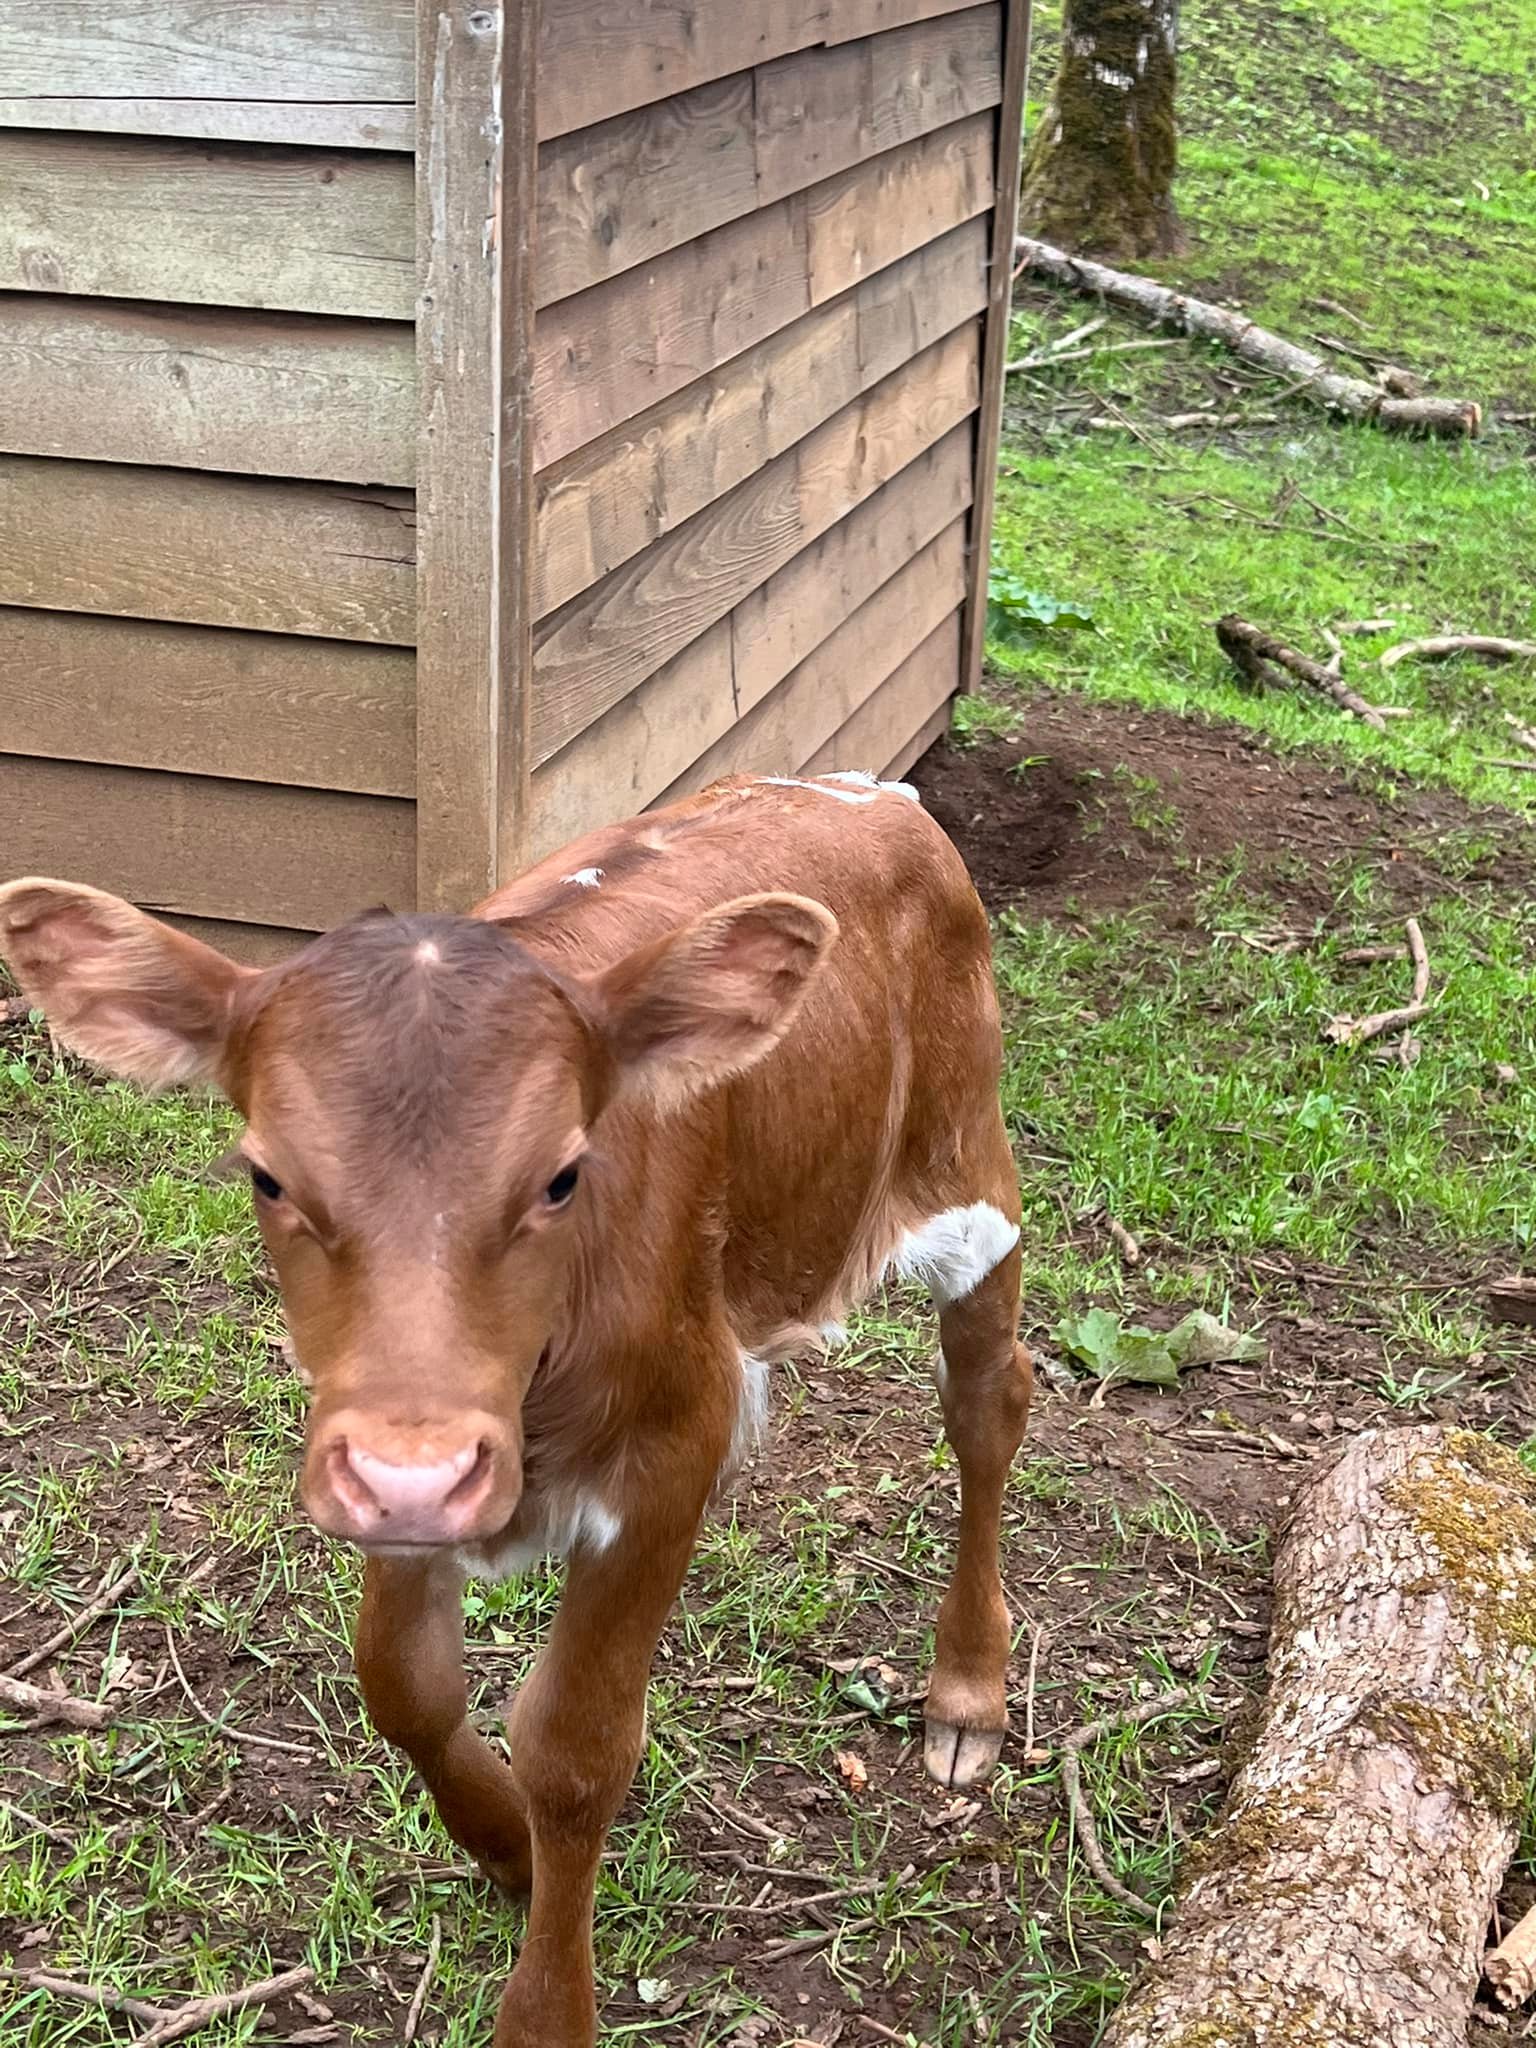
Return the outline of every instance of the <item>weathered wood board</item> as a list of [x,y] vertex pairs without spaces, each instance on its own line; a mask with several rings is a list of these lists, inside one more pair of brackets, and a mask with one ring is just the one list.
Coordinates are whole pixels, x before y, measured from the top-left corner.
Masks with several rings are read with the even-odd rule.
[[416,633],[414,503],[408,493],[213,475],[190,471],[0,455],[0,603],[409,645]]
[[0,610],[0,642],[4,648],[4,683],[0,695],[0,750],[405,797],[416,789],[414,660],[409,651],[275,635],[36,610]]

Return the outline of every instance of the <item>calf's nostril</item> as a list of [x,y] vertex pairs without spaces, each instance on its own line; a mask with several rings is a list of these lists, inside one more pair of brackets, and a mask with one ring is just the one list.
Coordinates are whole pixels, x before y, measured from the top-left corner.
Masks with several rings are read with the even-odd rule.
[[473,1459],[469,1467],[448,1492],[443,1506],[449,1510],[467,1508],[486,1491],[491,1481],[494,1454],[491,1444],[482,1438],[476,1446]]

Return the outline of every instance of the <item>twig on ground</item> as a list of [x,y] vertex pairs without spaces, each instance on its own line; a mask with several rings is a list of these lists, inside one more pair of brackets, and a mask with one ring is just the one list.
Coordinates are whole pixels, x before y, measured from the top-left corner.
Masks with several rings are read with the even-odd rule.
[[1390,630],[1396,625],[1395,619],[1383,617],[1339,622],[1335,624],[1334,631],[1343,636],[1367,636]]
[[1492,660],[1536,658],[1536,642],[1492,636],[1467,634],[1438,636],[1400,643],[1382,652],[1378,664],[1384,669],[1389,669],[1405,659],[1440,659],[1462,652],[1476,654]]
[[1086,1861],[1101,1887],[1112,1897],[1146,1917],[1156,1919],[1158,1908],[1121,1882],[1109,1868],[1100,1844],[1090,1808],[1082,1790],[1080,1753],[1107,1734],[1126,1727],[1140,1725],[1182,1705],[1194,1697],[1190,1688],[1180,1687],[1153,1699],[1094,1721],[1068,1734],[1059,1744],[1061,1781],[1069,1812]]
[[739,1832],[772,1844],[786,1843],[792,1838],[735,1804],[717,1790],[713,1797],[694,1786],[694,1795],[706,1808]]
[[1222,650],[1244,678],[1261,688],[1275,682],[1277,667],[1325,696],[1375,729],[1386,730],[1382,709],[1368,703],[1330,668],[1297,651],[1255,625],[1229,613],[1216,622],[1216,634]]
[[1455,439],[1473,438],[1481,429],[1482,409],[1474,402],[1388,395],[1380,383],[1335,372],[1322,357],[1261,328],[1244,315],[1174,291],[1152,280],[1080,258],[1041,241],[1020,236],[1015,243],[1016,260],[1060,285],[1095,295],[1157,324],[1171,326],[1196,337],[1219,342],[1246,361],[1278,376],[1292,379],[1308,400],[1344,417],[1401,432]]
[[1353,965],[1370,964],[1408,959],[1409,948],[1400,942],[1374,945],[1366,945],[1346,950],[1339,956],[1341,963]]
[[858,1917],[812,1933],[771,1943],[758,1952],[758,1960],[765,1965],[823,1948],[842,1937],[865,1933],[877,1924],[876,1916],[871,1914]]
[[1139,1243],[1129,1230],[1113,1216],[1105,1214],[1105,1228],[1119,1251],[1123,1262],[1130,1267],[1141,1263],[1141,1249]]
[[167,2016],[165,2007],[140,2000],[112,1989],[72,1980],[42,1967],[5,1970],[3,1974],[11,1981],[30,1988],[42,1990],[56,1997],[90,2005],[102,2010],[121,2012],[152,2023],[162,2022]]
[[1506,2010],[1516,2009],[1536,1993],[1536,1907],[1532,1907],[1484,1957],[1483,1974],[1493,1989],[1496,2002]]
[[161,2044],[177,2040],[216,2019],[256,2004],[264,2004],[314,1982],[315,1972],[309,1965],[298,1967],[232,1992],[196,1998],[166,2014],[133,2044],[133,2048],[161,2048]]
[[1341,673],[1345,655],[1344,644],[1337,634],[1326,625],[1321,628],[1321,634],[1330,651],[1330,657],[1326,666],[1329,672],[1336,676]]
[[1032,1627],[1031,1644],[1026,1683],[1024,1738],[1024,1753],[1026,1760],[1036,1757],[1035,1718],[1038,1664],[1045,1626],[1037,1623]]
[[1410,917],[1404,922],[1409,954],[1414,966],[1414,974],[1411,998],[1412,1005],[1423,1005],[1427,997],[1430,978],[1430,964],[1421,928],[1416,918]]
[[23,1678],[85,1632],[97,1618],[105,1612],[136,1584],[140,1576],[140,1567],[136,1559],[114,1580],[102,1586],[93,1598],[43,1643],[9,1667],[10,1676]]
[[1503,715],[1504,721],[1511,729],[1518,743],[1527,748],[1536,751],[1536,730],[1526,725],[1512,713],[1506,711]]
[[1346,320],[1362,331],[1366,331],[1366,323],[1361,317],[1339,302],[1329,297],[1318,296],[1311,299],[1306,303],[1317,309]]
[[409,2044],[414,2041],[421,2019],[427,1996],[435,1975],[441,1950],[442,1930],[440,1916],[433,1914],[427,1955],[408,2010],[402,2033],[402,2043]]
[[[1428,994],[1430,967],[1421,929],[1416,919],[1410,917],[1405,924],[1408,955],[1414,966],[1412,998],[1406,1006],[1356,1019],[1342,1014],[1331,1018],[1324,1027],[1324,1037],[1339,1045],[1358,1046],[1394,1031],[1405,1031],[1429,1012]],[[1405,1065],[1410,1062],[1410,1044],[1406,1041],[1401,1050]]]
[[307,1758],[313,1757],[315,1752],[312,1746],[266,1736],[236,1728],[204,1706],[192,1689],[179,1659],[171,1629],[167,1624],[164,1632],[170,1659],[183,1693],[196,1714],[206,1725],[235,1742],[251,1746],[271,1749]]
[[1487,757],[1485,765],[1497,766],[1518,772],[1536,772],[1536,761],[1528,761],[1521,759],[1502,757]]
[[78,1728],[99,1729],[108,1726],[114,1717],[114,1710],[105,1704],[83,1700],[66,1693],[49,1690],[8,1675],[0,1675],[0,1704],[38,1716],[44,1721],[59,1721]]

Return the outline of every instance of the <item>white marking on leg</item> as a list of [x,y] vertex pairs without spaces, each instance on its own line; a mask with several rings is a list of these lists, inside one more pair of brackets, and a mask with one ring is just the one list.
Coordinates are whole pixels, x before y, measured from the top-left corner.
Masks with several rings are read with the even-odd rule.
[[1019,1239],[1019,1228],[991,1203],[979,1202],[941,1212],[902,1238],[888,1264],[901,1278],[924,1284],[941,1310],[971,1293],[1013,1248]]
[[936,1389],[942,1401],[946,1393],[949,1379],[949,1371],[942,1347],[935,1352],[932,1364],[932,1375]]
[[576,871],[562,878],[564,883],[584,888],[598,888],[605,871],[599,867],[588,867]]
[[849,1340],[848,1328],[840,1322],[830,1321],[820,1326],[819,1334],[822,1344],[829,1352],[843,1347]]
[[769,1368],[766,1360],[753,1354],[742,1352],[740,1361],[741,1383],[738,1405],[728,1456],[729,1465],[733,1470],[756,1450],[766,1427],[769,1399]]

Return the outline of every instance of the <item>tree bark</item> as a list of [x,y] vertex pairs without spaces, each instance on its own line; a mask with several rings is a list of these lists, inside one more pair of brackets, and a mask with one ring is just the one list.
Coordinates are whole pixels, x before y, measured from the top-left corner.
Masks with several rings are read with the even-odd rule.
[[1278,1554],[1269,1693],[1254,1746],[1207,1841],[1197,1852],[1161,1956],[1135,1985],[1103,2038],[1107,2048],[1465,2048],[1490,1912],[1514,1847],[1536,1731],[1536,1480],[1511,1452],[1474,1433],[1431,1426],[1366,1432],[1304,1489]]
[[1171,193],[1176,163],[1176,61],[1178,0],[1066,0],[1060,58],[1049,104],[1025,155],[1021,196],[1021,226],[1067,248],[1132,259],[1176,253],[1184,244]]
[[1240,313],[1176,291],[1153,280],[1081,258],[1047,242],[1020,235],[1015,244],[1015,262],[1069,288],[1091,294],[1160,325],[1168,325],[1193,336],[1218,341],[1246,360],[1274,375],[1290,379],[1294,392],[1350,418],[1409,435],[1455,439],[1476,437],[1481,428],[1482,410],[1475,402],[1423,397],[1409,399],[1390,396],[1378,385],[1332,371],[1322,357],[1260,327]]

